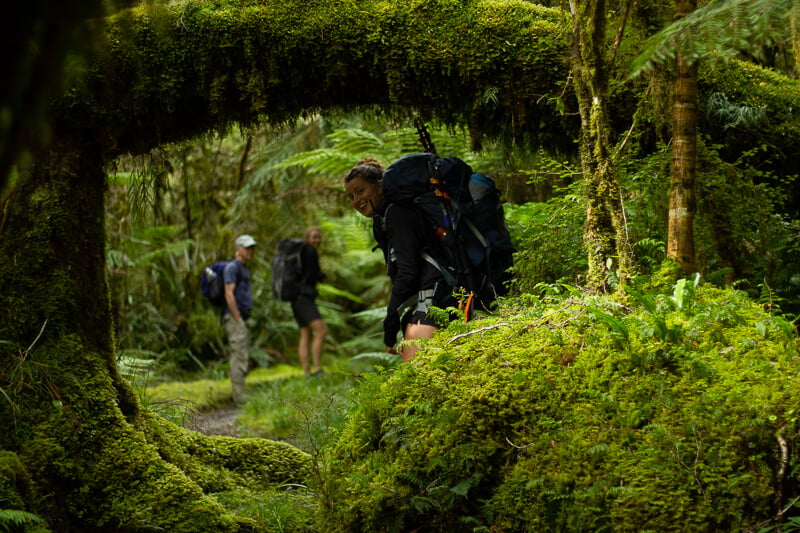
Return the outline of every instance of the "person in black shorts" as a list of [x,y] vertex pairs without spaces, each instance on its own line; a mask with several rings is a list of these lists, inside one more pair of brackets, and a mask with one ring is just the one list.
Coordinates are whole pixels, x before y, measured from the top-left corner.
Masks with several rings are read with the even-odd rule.
[[[301,260],[303,271],[299,296],[290,303],[294,317],[299,327],[300,335],[298,349],[298,355],[303,371],[306,376],[322,374],[321,357],[327,330],[315,301],[317,294],[316,284],[325,278],[325,274],[321,271],[317,252],[323,239],[319,227],[311,227],[306,230],[304,238],[305,244],[301,251]],[[310,365],[313,361],[313,373]]]
[[[355,165],[345,178],[344,185],[353,208],[366,217],[373,219],[373,233],[386,261],[388,274],[392,282],[392,289],[384,322],[384,342],[387,353],[400,353],[403,362],[409,362],[420,348],[412,340],[432,337],[439,326],[429,315],[428,310],[433,306],[443,309],[455,307],[457,303],[446,281],[440,271],[423,257],[423,251],[430,251],[428,234],[431,230],[411,207],[400,205],[389,205],[384,201],[381,186],[384,167],[373,158],[366,158]],[[397,350],[397,334],[403,331],[403,341]]]

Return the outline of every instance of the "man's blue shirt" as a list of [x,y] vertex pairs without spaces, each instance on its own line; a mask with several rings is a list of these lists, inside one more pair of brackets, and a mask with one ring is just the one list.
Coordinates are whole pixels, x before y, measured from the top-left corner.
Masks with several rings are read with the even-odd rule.
[[[248,318],[253,307],[253,303],[249,271],[245,265],[237,260],[232,260],[225,268],[223,272],[223,280],[226,285],[230,283],[236,283],[234,294],[238,309],[243,319]],[[229,312],[226,306],[223,312]]]

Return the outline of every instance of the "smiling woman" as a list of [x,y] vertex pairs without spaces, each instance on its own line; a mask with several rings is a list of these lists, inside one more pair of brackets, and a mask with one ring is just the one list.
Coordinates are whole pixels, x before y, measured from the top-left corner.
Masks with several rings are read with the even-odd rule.
[[[411,206],[385,202],[381,185],[384,167],[374,159],[368,158],[360,161],[345,177],[345,188],[353,208],[366,217],[373,217],[373,233],[378,245],[383,251],[388,274],[392,282],[392,289],[384,321],[384,344],[387,352],[400,354],[403,361],[408,362],[415,356],[419,347],[415,340],[432,338],[439,325],[429,314],[430,307],[444,308],[455,307],[456,302],[443,275],[433,263],[425,258],[437,255],[431,248],[430,229]],[[397,335],[403,333],[402,342],[398,345]]]
[[375,215],[375,209],[382,197],[382,192],[380,184],[383,172],[383,167],[377,160],[370,158],[365,158],[358,163],[348,174],[345,179],[345,189],[353,208],[364,216],[369,218]]

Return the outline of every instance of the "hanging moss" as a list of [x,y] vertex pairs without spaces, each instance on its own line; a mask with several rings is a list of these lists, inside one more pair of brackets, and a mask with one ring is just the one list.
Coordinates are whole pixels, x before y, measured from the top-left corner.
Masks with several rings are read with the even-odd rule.
[[159,8],[145,7],[129,10],[111,19],[92,59],[92,69],[56,108],[64,133],[73,128],[108,141],[115,150],[143,151],[165,142],[189,138],[207,130],[260,121],[279,123],[322,109],[346,109],[374,105],[388,112],[402,107],[406,116],[414,112],[455,125],[469,123],[486,135],[496,135],[512,122],[518,136],[570,143],[576,124],[553,112],[545,95],[561,93],[560,80],[566,79],[565,28],[560,11],[521,1],[480,0],[465,3],[442,0],[422,3],[417,7],[373,0],[368,2],[335,1],[326,3],[260,2],[173,3]]

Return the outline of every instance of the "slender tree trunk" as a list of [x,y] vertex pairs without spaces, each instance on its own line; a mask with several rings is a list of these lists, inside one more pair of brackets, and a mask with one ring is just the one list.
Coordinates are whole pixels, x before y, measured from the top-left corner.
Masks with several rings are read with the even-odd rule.
[[[667,257],[673,259],[684,272],[691,273],[695,268],[694,228],[693,224],[696,207],[695,185],[697,153],[697,67],[695,63],[690,64],[682,52],[677,53],[677,76],[674,83],[673,100],[673,139],[668,224]],[[696,0],[676,0],[675,9],[676,18],[683,18],[696,8]]]
[[586,187],[587,205],[587,217],[584,233],[584,242],[587,249],[589,267],[587,285],[592,292],[601,292],[608,288],[611,274],[616,273],[620,288],[629,281],[632,262],[616,170],[611,157],[610,125],[608,113],[608,67],[606,57],[606,26],[607,8],[605,0],[573,1],[571,5],[573,16],[573,64],[574,84],[578,100],[581,119],[581,163]]

